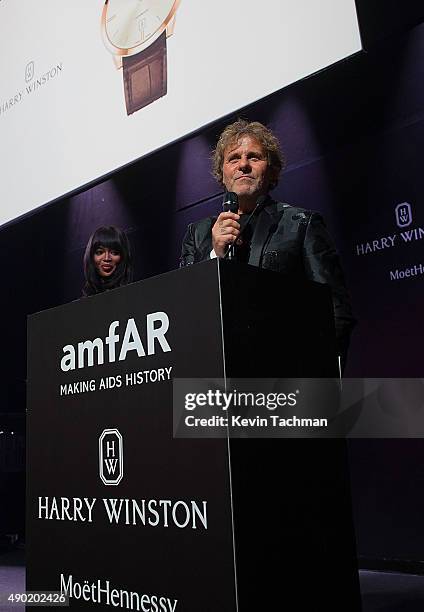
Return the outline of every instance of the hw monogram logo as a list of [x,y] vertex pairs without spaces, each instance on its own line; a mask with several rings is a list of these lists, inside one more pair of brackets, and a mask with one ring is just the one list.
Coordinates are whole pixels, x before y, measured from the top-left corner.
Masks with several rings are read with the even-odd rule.
[[25,80],[27,83],[33,79],[35,70],[35,66],[34,61],[30,61],[26,66],[25,71]]
[[105,485],[118,485],[123,477],[123,437],[117,429],[105,429],[99,437],[99,474],[102,481]]
[[409,226],[412,222],[412,209],[410,204],[406,202],[397,205],[395,209],[395,213],[396,221],[398,227],[403,228]]

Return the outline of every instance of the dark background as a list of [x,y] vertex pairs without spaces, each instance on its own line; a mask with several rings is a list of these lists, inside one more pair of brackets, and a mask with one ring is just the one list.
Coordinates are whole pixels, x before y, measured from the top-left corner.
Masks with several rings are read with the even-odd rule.
[[[338,246],[359,324],[353,336],[346,376],[423,376],[422,349],[424,337],[422,275],[400,281],[389,280],[389,271],[424,262],[424,240],[363,256],[356,255],[356,245],[398,232],[393,211],[398,202],[410,202],[413,210],[413,227],[424,227],[424,175],[422,168],[424,137],[424,24],[424,3],[389,0],[357,0],[364,51],[266,98],[81,190],[0,228],[0,245],[2,257],[2,323],[0,433],[0,534],[24,532],[24,487],[26,335],[26,315],[81,297],[83,253],[89,235],[100,224],[117,224],[127,231],[134,249],[136,279],[145,278],[177,267],[181,240],[188,223],[220,210],[222,191],[210,174],[210,150],[223,127],[239,116],[265,123],[279,136],[288,159],[288,167],[273,195],[277,199],[322,212]],[[424,508],[424,444],[421,440],[355,441],[350,443],[354,509],[359,555],[365,559],[424,560],[424,534],[421,525]],[[278,58],[270,58],[269,70],[278,69]]]

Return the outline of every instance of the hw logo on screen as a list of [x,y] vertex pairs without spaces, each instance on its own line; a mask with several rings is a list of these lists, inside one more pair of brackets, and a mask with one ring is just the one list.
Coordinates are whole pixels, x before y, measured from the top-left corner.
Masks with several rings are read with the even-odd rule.
[[395,208],[395,214],[397,226],[401,228],[408,227],[412,222],[412,209],[410,204],[406,202],[398,204]]
[[118,485],[123,477],[123,437],[117,429],[105,429],[99,437],[99,474],[102,481],[105,485]]
[[26,66],[25,71],[25,80],[27,83],[33,79],[35,71],[35,66],[34,61],[30,61]]

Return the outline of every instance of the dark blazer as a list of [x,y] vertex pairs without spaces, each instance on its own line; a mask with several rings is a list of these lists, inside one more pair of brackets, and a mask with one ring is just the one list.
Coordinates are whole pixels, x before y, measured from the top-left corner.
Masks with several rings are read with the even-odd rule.
[[[339,354],[345,355],[349,341],[350,333],[356,322],[353,316],[350,301],[338,255],[321,215],[315,212],[269,199],[267,203],[258,214],[251,244],[249,264],[288,274],[302,275],[311,280],[329,285],[332,291],[334,308],[336,333]],[[212,229],[217,217],[209,217],[189,225],[182,245],[181,266],[189,265],[209,259],[212,248]]]

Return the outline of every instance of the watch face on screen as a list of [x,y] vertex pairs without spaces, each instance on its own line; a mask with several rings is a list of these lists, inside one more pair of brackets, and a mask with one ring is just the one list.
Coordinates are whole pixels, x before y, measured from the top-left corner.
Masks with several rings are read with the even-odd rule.
[[128,49],[139,46],[156,37],[162,32],[173,15],[178,4],[178,0],[109,0],[106,5],[106,21],[105,26],[106,34],[111,44],[120,49]]

